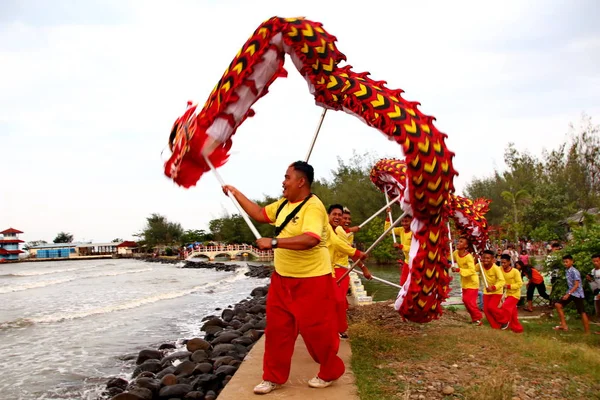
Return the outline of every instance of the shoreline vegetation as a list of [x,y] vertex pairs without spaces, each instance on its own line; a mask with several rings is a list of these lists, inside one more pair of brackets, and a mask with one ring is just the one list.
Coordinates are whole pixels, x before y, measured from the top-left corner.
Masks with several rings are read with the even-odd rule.
[[[121,359],[125,362],[124,366],[133,372],[129,381],[117,376],[109,379],[104,390],[99,398],[116,400],[191,399],[214,400],[236,372],[247,354],[262,336],[266,326],[266,298],[268,286],[254,288],[247,298],[222,310],[218,307],[219,315],[204,316],[200,322],[204,336],[164,343],[146,348],[136,353],[124,355]],[[182,268],[213,269],[220,271],[234,271],[243,266],[236,264],[186,261]],[[247,264],[249,271],[244,275],[255,278],[267,278],[271,275],[272,267],[265,265],[257,265]],[[168,260],[154,258],[146,261],[170,263],[179,263],[183,260]]]

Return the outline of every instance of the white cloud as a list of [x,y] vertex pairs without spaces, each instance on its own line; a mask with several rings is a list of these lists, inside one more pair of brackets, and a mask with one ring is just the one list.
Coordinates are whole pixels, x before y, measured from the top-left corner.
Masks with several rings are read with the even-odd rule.
[[[0,145],[4,170],[16,173],[20,182],[13,188],[0,190],[0,224],[25,230],[24,239],[52,239],[59,230],[68,230],[79,239],[109,240],[139,231],[150,212],[159,212],[189,228],[205,228],[209,220],[233,209],[213,175],[205,175],[196,187],[189,190],[178,188],[164,176],[161,156],[173,121],[182,113],[189,98],[202,104],[236,52],[260,22],[274,15],[303,16],[323,23],[325,28],[338,38],[338,45],[356,71],[370,71],[374,79],[388,81],[388,87],[405,89],[405,98],[422,102],[421,111],[436,117],[438,128],[449,135],[447,144],[456,154],[455,165],[460,174],[454,183],[459,191],[475,176],[489,174],[502,164],[502,154],[508,141],[539,155],[542,147],[554,147],[563,140],[569,123],[578,119],[581,111],[600,118],[598,55],[599,31],[589,11],[594,2],[504,2],[496,4],[477,2],[379,2],[359,8],[340,2],[307,1],[300,3],[268,1],[86,2],[54,2],[55,11],[40,13],[40,1],[8,2],[0,20]],[[225,180],[255,198],[279,193],[283,172],[289,162],[304,157],[321,113],[290,61],[286,62],[289,78],[275,81],[268,95],[255,104],[256,116],[246,121],[235,135],[231,161],[219,170]],[[329,111],[311,159],[318,176],[328,176],[338,156],[347,159],[354,150],[375,152],[379,155],[402,157],[398,146],[349,115]],[[557,15],[567,15],[560,25],[555,22]]]

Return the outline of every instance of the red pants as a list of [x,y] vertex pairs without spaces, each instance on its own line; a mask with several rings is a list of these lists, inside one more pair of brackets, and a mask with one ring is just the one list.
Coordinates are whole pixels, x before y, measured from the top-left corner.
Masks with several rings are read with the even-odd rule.
[[399,260],[399,266],[401,275],[400,278],[400,284],[402,287],[408,278],[409,268],[408,262],[405,262],[401,260]]
[[502,311],[504,312],[506,320],[510,321],[510,328],[513,332],[518,333],[523,333],[523,328],[518,319],[518,315],[517,304],[519,300],[512,296],[507,296],[502,306]]
[[271,277],[271,284],[268,292],[266,305],[267,325],[265,333],[265,350],[263,362],[263,379],[278,384],[283,384],[288,380],[293,352],[298,333],[302,335],[308,351],[311,356],[320,366],[318,377],[326,381],[331,381],[337,379],[345,373],[345,367],[342,360],[337,355],[339,344],[335,307],[334,281],[331,274],[316,277],[304,278],[295,278],[283,277],[274,272]]
[[472,321],[480,321],[482,318],[482,314],[478,307],[477,303],[478,297],[478,289],[462,289],[462,295],[463,303],[466,309],[471,317]]
[[[337,330],[339,333],[343,333],[347,331],[348,327],[347,320],[347,310],[348,306],[347,299],[347,293],[349,286],[350,278],[348,274],[342,281],[339,285],[335,283],[335,299],[336,303],[337,325]],[[335,268],[334,270],[336,282],[348,270],[341,268]]]
[[490,325],[494,329],[500,329],[500,326],[508,321],[506,317],[505,313],[502,309],[498,308],[498,306],[502,297],[502,294],[484,294],[484,312],[487,319]]

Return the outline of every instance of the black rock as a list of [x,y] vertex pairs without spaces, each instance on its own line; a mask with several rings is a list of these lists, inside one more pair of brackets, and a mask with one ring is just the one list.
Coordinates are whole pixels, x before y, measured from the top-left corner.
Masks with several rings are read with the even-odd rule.
[[147,388],[139,387],[135,387],[129,390],[128,389],[128,393],[132,395],[137,396],[137,398],[145,400],[152,400],[153,398],[153,394],[151,390]]
[[165,376],[169,374],[174,374],[176,367],[174,366],[169,366],[156,374],[156,379],[158,379],[160,380]]
[[214,348],[212,352],[213,357],[217,357],[225,354],[230,351],[235,351],[236,349],[235,345],[231,344],[217,344]]
[[109,398],[111,398],[123,392],[124,390],[118,387],[112,387],[102,392],[102,396]]
[[166,386],[161,389],[159,393],[160,398],[165,398],[167,399],[175,397],[184,397],[185,395],[193,390],[192,386],[188,384],[174,384],[176,385]]
[[224,309],[226,310],[223,310],[221,317],[224,321],[229,322],[233,319],[234,314],[233,310],[229,309]]
[[162,352],[158,350],[149,349],[145,349],[140,351],[137,358],[136,363],[138,365],[142,364],[145,361],[151,359],[155,359],[159,360],[163,358],[163,354]]
[[254,328],[254,324],[250,322],[246,322],[239,328],[237,330],[243,333],[247,332],[249,330]]
[[219,335],[213,340],[211,341],[211,345],[215,346],[216,345],[224,343],[229,343],[234,339],[238,338],[242,335],[240,332],[232,331],[223,331],[223,333]]
[[153,359],[150,359],[139,365],[133,372],[132,377],[134,378],[138,376],[141,372],[148,371],[155,373],[156,373],[160,372],[163,368],[162,364],[161,366],[161,361]]
[[230,322],[230,326],[235,330],[239,329],[243,324],[243,323],[236,319],[235,319]]
[[198,363],[200,363],[208,359],[208,353],[204,350],[196,350],[190,357],[191,361]]
[[173,374],[179,377],[184,377],[192,375],[193,372],[196,366],[196,363],[188,360],[184,361],[175,367],[176,368]]
[[247,313],[246,310],[245,310],[239,306],[236,306],[233,311],[234,311],[235,316],[242,319],[246,317]]
[[216,375],[219,376],[223,377],[229,375],[233,375],[237,370],[237,368],[233,366],[227,365],[222,365],[222,366],[218,368],[215,372]]
[[129,383],[125,380],[121,378],[117,377],[115,377],[108,380],[106,387],[108,389],[115,387],[125,390],[127,387]]
[[199,391],[192,391],[188,393],[187,393],[184,398],[186,400],[201,400],[205,399],[205,395],[203,392]]
[[218,357],[214,359],[213,364],[215,369],[218,369],[220,366],[225,365],[230,365],[228,364],[236,359],[235,357],[227,356],[221,356],[223,357]]
[[267,312],[266,311],[266,307],[264,305],[258,304],[253,306],[247,311],[254,314],[263,313]]
[[206,350],[210,348],[211,344],[205,340],[198,338],[193,338],[188,341],[186,345],[188,351],[192,353],[196,351],[197,350]]
[[141,372],[138,376],[138,378],[154,378],[155,376],[155,374],[149,371],[143,371],[145,372]]
[[210,319],[204,323],[204,324],[201,328],[202,331],[204,331],[207,326],[219,326],[223,328],[224,328],[228,325],[225,322],[218,318],[212,318],[214,319]]
[[212,384],[212,383],[218,379],[217,375],[211,374],[200,374],[195,382],[195,385],[196,389],[201,388],[209,388]]
[[204,329],[204,333],[205,331],[206,335],[214,335],[219,332],[223,330],[223,327],[219,326],[215,326],[214,325],[210,326],[206,326]]
[[266,319],[263,319],[255,324],[255,329],[260,330],[265,330],[266,328]]
[[207,362],[203,362],[196,365],[195,370],[196,371],[202,374],[206,374],[212,372],[213,368],[213,366],[212,364]]
[[231,343],[235,345],[238,344],[238,345],[247,346],[255,342],[253,340],[251,337],[244,336],[232,340]]
[[217,398],[217,394],[214,391],[210,390],[206,393],[205,398],[205,400],[215,400]]
[[174,349],[177,347],[174,344],[170,343],[164,343],[159,346],[159,350]]
[[163,365],[169,365],[172,361],[189,359],[190,355],[191,356],[192,352],[188,351],[178,351],[164,357],[161,361]]
[[152,392],[157,394],[160,388],[160,382],[158,379],[150,378],[137,378],[134,383],[135,386],[148,389]]

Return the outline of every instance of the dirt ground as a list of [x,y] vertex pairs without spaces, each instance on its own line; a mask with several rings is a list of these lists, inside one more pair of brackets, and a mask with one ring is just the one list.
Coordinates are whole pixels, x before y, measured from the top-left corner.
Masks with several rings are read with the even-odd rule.
[[[532,313],[522,312],[527,318],[522,320],[525,330],[524,334],[515,334],[509,331],[492,330],[486,325],[479,327],[469,325],[466,313],[446,311],[441,319],[427,324],[404,323],[389,301],[353,309],[350,313],[353,366],[362,400],[374,398],[407,399],[440,399],[444,398],[529,400],[534,399],[580,399],[600,398],[600,347],[595,338],[581,339],[583,333],[571,332],[569,337],[561,337],[550,329],[555,320],[549,320],[550,310],[544,306]],[[542,318],[530,318],[542,314]]]

